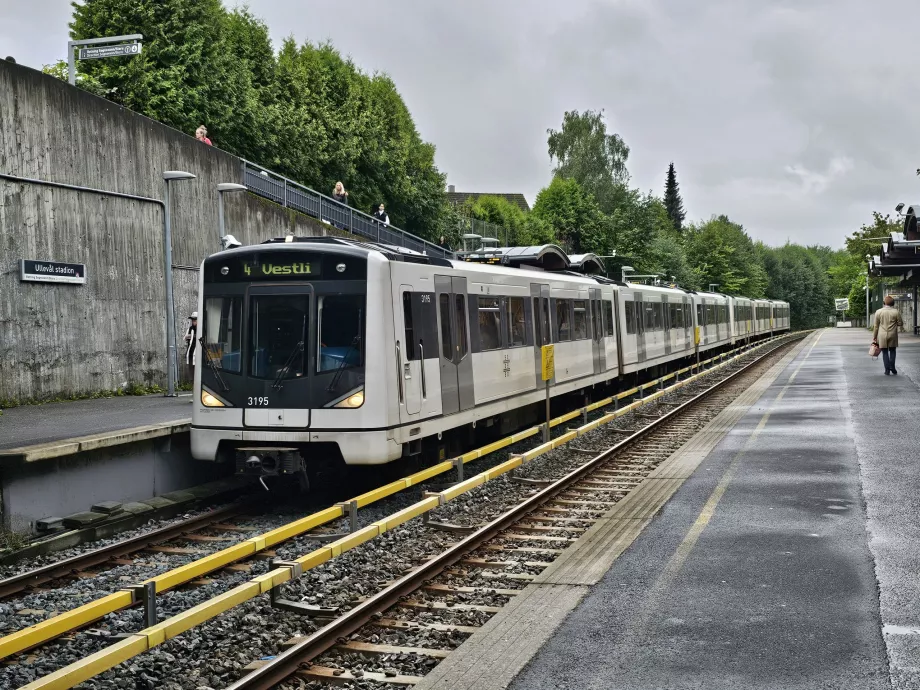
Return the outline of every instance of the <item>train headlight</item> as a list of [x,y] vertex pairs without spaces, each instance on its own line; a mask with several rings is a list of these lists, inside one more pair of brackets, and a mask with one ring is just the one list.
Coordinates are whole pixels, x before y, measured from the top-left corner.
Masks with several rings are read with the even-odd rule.
[[207,407],[226,407],[227,405],[222,401],[202,387],[201,396],[201,403]]
[[336,408],[345,408],[352,409],[361,407],[364,403],[365,398],[363,388],[351,394],[333,406]]

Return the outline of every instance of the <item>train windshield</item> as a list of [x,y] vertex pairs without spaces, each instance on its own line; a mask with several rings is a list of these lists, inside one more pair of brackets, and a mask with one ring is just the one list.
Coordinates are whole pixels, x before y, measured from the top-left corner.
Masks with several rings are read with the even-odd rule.
[[205,306],[204,331],[204,355],[217,368],[230,373],[241,373],[242,325],[242,296],[223,296],[221,297],[207,297],[204,302]]
[[279,380],[302,377],[305,372],[305,346],[309,332],[310,315],[309,294],[295,295],[263,295],[251,297],[250,312],[251,351],[252,355],[250,375],[256,378],[268,378]]

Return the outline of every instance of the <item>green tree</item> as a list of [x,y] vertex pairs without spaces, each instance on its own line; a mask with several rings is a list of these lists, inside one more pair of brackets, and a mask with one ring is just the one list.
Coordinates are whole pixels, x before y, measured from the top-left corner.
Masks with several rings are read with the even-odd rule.
[[[77,73],[75,76],[75,84],[77,87],[101,97],[107,97],[112,92],[96,79],[88,75]],[[69,81],[68,64],[66,60],[60,60],[56,63],[43,65],[42,72],[63,81]]]
[[683,202],[679,190],[674,163],[670,162],[666,178],[664,202],[669,217],[675,230],[679,232],[682,230],[682,225],[686,215],[683,206]]
[[561,130],[548,129],[548,150],[551,160],[555,160],[554,175],[562,178],[574,180],[587,192],[592,195],[603,212],[609,214],[613,212],[628,191],[629,176],[626,165],[630,150],[622,138],[616,133],[608,134],[603,112],[587,110],[583,113],[576,111],[569,111],[564,114]]
[[585,191],[576,181],[556,176],[549,185],[538,193],[533,209],[532,215],[552,229],[553,235],[566,251],[575,254],[591,252],[599,254],[609,254],[610,222],[600,210],[593,196]]
[[731,294],[738,294],[753,298],[764,297],[768,284],[767,272],[756,250],[753,242],[741,225],[733,222],[726,216],[720,215],[698,225],[690,224],[684,232],[687,258],[697,275],[700,286],[704,289],[708,289],[709,284],[717,284],[720,292]]
[[758,243],[757,252],[766,270],[768,281],[766,292],[769,297],[790,302],[791,324],[793,329],[812,328],[825,326],[829,316],[835,312],[826,268],[818,249],[788,243],[782,247],[770,248]]

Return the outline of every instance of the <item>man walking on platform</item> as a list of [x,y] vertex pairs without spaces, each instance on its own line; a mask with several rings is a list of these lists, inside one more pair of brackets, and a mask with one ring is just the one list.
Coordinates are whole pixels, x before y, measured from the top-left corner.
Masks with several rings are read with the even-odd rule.
[[873,343],[877,345],[881,351],[885,368],[885,375],[897,374],[895,363],[899,329],[903,328],[903,323],[899,311],[893,307],[894,298],[887,294],[884,298],[884,306],[875,313],[874,324]]

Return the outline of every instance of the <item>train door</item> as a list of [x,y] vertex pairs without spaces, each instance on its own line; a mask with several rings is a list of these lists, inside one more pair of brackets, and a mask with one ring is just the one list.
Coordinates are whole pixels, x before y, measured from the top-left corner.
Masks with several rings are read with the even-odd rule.
[[664,349],[666,355],[670,355],[672,351],[672,330],[673,326],[669,300],[667,293],[661,296],[662,321]]
[[596,375],[606,370],[606,350],[604,342],[605,330],[602,314],[601,292],[600,288],[589,288],[591,310],[592,334],[592,344],[594,367],[593,371]]
[[535,371],[536,384],[538,388],[544,385],[542,378],[542,362],[541,347],[552,343],[552,337],[550,327],[550,290],[549,285],[531,284],[531,293],[533,309],[534,333]]
[[466,277],[435,276],[435,282],[437,305],[437,316],[440,340],[439,355],[442,402],[442,414],[450,414],[473,407],[474,401],[472,361],[469,342],[469,321],[467,313],[467,292]]
[[642,300],[642,293],[638,291],[634,292],[635,307],[634,311],[636,319],[637,349],[637,354],[638,362],[643,362],[647,360],[646,347],[646,323],[645,306]]
[[[400,416],[404,422],[421,411],[422,379],[424,368],[423,346],[416,332],[418,327],[423,321],[419,302],[422,295],[413,292],[410,285],[400,285],[400,303],[402,307],[402,319],[403,329],[401,335],[398,320],[396,325],[397,343],[401,365],[401,371],[397,373],[401,378],[400,398],[402,403]],[[431,295],[427,292],[427,298],[431,300]]]

